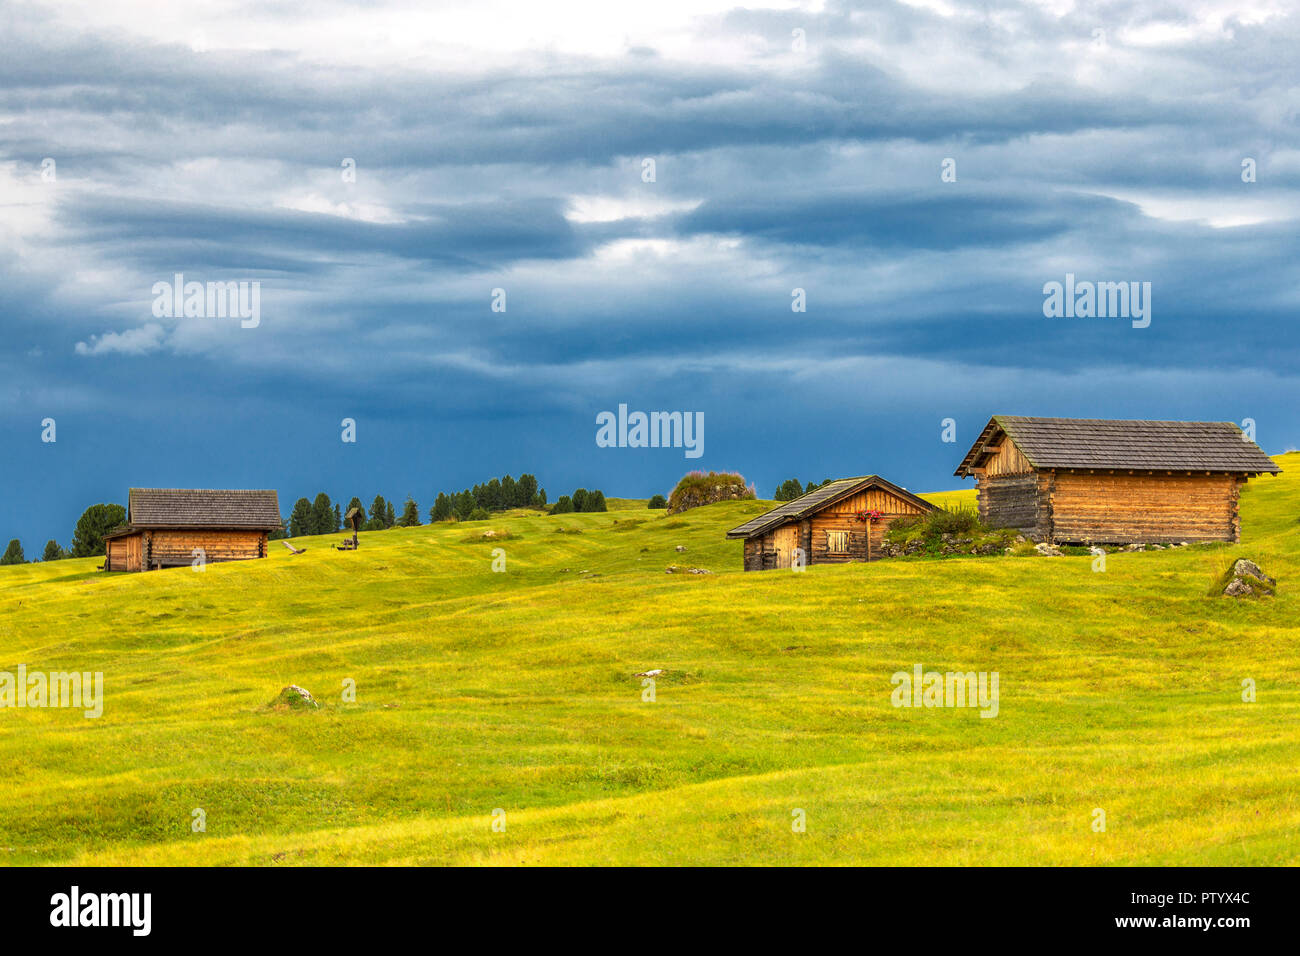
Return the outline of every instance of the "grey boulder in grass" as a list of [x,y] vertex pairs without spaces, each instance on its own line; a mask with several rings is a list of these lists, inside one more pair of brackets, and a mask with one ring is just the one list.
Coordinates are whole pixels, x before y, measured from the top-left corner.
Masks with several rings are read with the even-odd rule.
[[1226,583],[1222,590],[1221,595],[1235,597],[1260,596],[1270,596],[1275,593],[1276,579],[1264,573],[1260,567],[1252,561],[1243,558],[1236,561],[1226,576]]
[[270,705],[273,709],[317,709],[322,705],[305,689],[297,685],[289,685],[284,688]]

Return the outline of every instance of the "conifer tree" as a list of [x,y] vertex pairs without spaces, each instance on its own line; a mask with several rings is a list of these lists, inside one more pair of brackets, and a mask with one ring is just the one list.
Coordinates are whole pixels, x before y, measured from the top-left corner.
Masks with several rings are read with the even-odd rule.
[[290,537],[298,537],[313,534],[313,518],[311,502],[303,496],[295,504],[290,518],[289,529]]
[[409,495],[405,503],[400,523],[402,527],[415,527],[420,525],[418,505]]

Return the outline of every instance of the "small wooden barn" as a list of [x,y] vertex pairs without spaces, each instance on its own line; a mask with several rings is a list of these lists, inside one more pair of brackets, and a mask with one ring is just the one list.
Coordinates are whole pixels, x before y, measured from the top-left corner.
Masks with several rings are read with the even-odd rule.
[[106,552],[104,571],[137,571],[192,565],[200,548],[205,563],[265,558],[269,533],[282,527],[276,490],[138,489],[129,490],[126,524],[105,536]]
[[837,563],[873,560],[880,555],[884,532],[892,521],[900,517],[918,515],[935,510],[933,505],[876,475],[836,480],[745,523],[727,533],[727,538],[744,539],[743,563],[745,571],[792,567],[796,548],[801,549],[805,564]]
[[960,477],[976,477],[979,516],[990,525],[1015,528],[1036,541],[1083,544],[1154,543],[1239,540],[1238,496],[1241,486],[1254,475],[1281,471],[1235,423],[1074,419],[996,416],[990,420],[955,473]]

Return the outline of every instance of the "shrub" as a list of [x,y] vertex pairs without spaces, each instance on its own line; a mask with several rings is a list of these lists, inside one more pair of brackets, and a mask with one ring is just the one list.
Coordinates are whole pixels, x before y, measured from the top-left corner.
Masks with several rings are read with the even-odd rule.
[[656,494],[649,499],[647,506],[650,509],[663,509],[667,507],[667,501],[662,494]]
[[976,508],[969,506],[959,506],[951,509],[943,508],[929,514],[929,528],[933,533],[966,534],[976,533],[983,530]]
[[883,537],[887,543],[901,545],[920,540],[924,545],[924,553],[941,554],[945,545],[945,537],[971,539],[974,545],[996,546],[999,550],[1013,545],[1017,532],[1012,529],[997,529],[986,526],[979,519],[977,509],[969,506],[960,506],[953,508],[943,508],[921,515],[898,518],[891,522]]
[[677,514],[693,508],[726,500],[752,499],[756,497],[755,488],[747,485],[744,478],[738,473],[726,473],[694,471],[683,477],[670,495],[667,509],[669,514]]
[[555,503],[550,510],[550,514],[558,514],[571,513],[575,511],[571,498],[566,495],[562,495]]
[[481,507],[476,507],[471,512],[466,520],[471,521],[482,521],[490,519],[490,513],[485,509]]

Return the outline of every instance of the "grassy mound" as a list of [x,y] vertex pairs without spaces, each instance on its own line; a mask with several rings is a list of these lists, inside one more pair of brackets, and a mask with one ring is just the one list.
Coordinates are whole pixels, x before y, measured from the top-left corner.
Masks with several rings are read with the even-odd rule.
[[677,514],[695,508],[724,501],[754,499],[757,495],[752,485],[747,485],[744,478],[738,473],[728,473],[693,471],[682,478],[672,492],[667,502],[667,514]]

